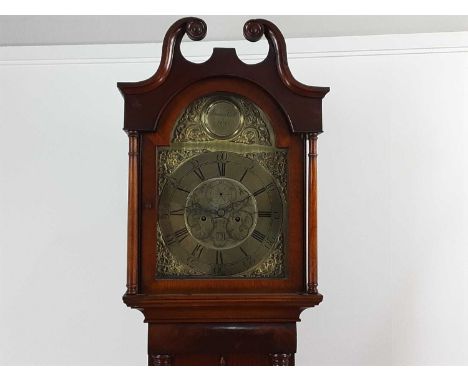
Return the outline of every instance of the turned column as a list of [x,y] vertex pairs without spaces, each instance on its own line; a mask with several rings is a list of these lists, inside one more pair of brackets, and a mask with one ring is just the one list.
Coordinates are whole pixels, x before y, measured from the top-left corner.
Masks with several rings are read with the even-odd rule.
[[314,133],[307,136],[308,146],[308,237],[308,270],[307,293],[312,294],[318,293],[317,286],[317,252],[318,248],[317,243],[317,141],[318,135]]
[[139,182],[139,137],[138,133],[134,131],[128,132],[129,142],[129,167],[128,190],[128,226],[127,249],[127,294],[137,294],[138,292],[138,235],[138,216]]

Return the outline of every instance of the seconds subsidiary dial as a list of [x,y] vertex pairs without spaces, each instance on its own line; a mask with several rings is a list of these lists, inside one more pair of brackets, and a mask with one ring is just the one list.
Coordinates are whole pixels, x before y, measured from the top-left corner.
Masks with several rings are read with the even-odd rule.
[[164,240],[171,253],[177,260],[195,270],[196,274],[207,277],[240,275],[262,262],[269,254],[281,233],[283,217],[283,203],[281,194],[273,177],[260,165],[251,159],[236,153],[219,151],[200,154],[182,163],[172,174],[164,186],[160,198],[159,213],[161,232]]

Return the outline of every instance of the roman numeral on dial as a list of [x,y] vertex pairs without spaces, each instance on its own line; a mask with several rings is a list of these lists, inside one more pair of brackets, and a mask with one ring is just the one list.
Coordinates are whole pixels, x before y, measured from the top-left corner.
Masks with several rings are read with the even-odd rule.
[[223,255],[222,251],[217,250],[216,253],[216,264],[218,265],[222,265],[224,263],[223,259]]
[[176,242],[176,238],[172,235],[167,235],[169,236],[165,237],[165,241],[167,245],[172,245]]
[[227,155],[227,153],[226,152],[222,152],[217,154],[217,164],[219,176],[220,176],[224,177],[226,173]]
[[206,179],[203,172],[202,172],[199,161],[195,160],[193,160],[190,162],[193,168],[193,171],[198,178],[202,181],[203,181]]
[[202,181],[204,181],[206,179],[201,169],[202,168],[197,168],[193,170],[196,176]]
[[183,228],[178,230],[174,232],[174,235],[177,240],[179,243],[183,241],[188,235],[188,231],[186,227]]
[[258,211],[258,216],[261,217],[271,217],[272,215],[272,211]]
[[256,230],[254,230],[251,235],[253,238],[260,242],[263,242],[265,238],[265,235],[260,232]]
[[172,210],[170,211],[170,215],[175,215],[177,216],[184,215],[185,208],[184,210],[184,208],[180,208],[182,209]]
[[220,162],[217,163],[219,176],[220,176],[224,177],[226,172],[226,163]]
[[216,252],[216,262],[214,268],[214,273],[218,274],[219,275],[223,274],[224,263],[222,251],[218,250]]
[[197,259],[199,259],[204,249],[204,247],[199,244],[197,244],[192,251],[191,256]]

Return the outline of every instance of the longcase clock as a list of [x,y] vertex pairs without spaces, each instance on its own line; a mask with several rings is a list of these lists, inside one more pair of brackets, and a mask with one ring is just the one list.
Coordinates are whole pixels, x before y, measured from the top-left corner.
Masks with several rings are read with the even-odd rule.
[[123,298],[126,304],[143,312],[148,328],[148,365],[293,365],[296,348],[296,323],[302,310],[321,303],[322,297],[317,290],[316,144],[318,134],[322,132],[322,98],[330,89],[303,85],[293,78],[288,68],[285,43],[282,34],[273,23],[261,19],[249,20],[244,27],[244,36],[252,43],[265,36],[269,43],[269,53],[263,62],[250,65],[242,62],[231,48],[214,48],[212,56],[201,65],[186,60],[181,53],[180,44],[185,33],[193,40],[203,40],[207,27],[202,19],[185,17],[172,25],[165,36],[160,66],[152,77],[142,82],[117,84],[125,100],[124,129],[129,137],[128,261],[127,290]]

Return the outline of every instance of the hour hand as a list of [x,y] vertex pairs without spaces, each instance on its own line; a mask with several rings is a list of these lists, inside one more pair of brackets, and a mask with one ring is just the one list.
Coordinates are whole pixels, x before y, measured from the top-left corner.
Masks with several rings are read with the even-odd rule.
[[201,214],[210,215],[217,214],[217,210],[211,210],[203,207],[198,203],[196,203],[185,207],[186,211],[189,213],[193,213],[203,215]]
[[200,204],[196,203],[197,204],[192,204],[185,207],[186,212],[190,214],[201,214],[206,212],[205,210]]

